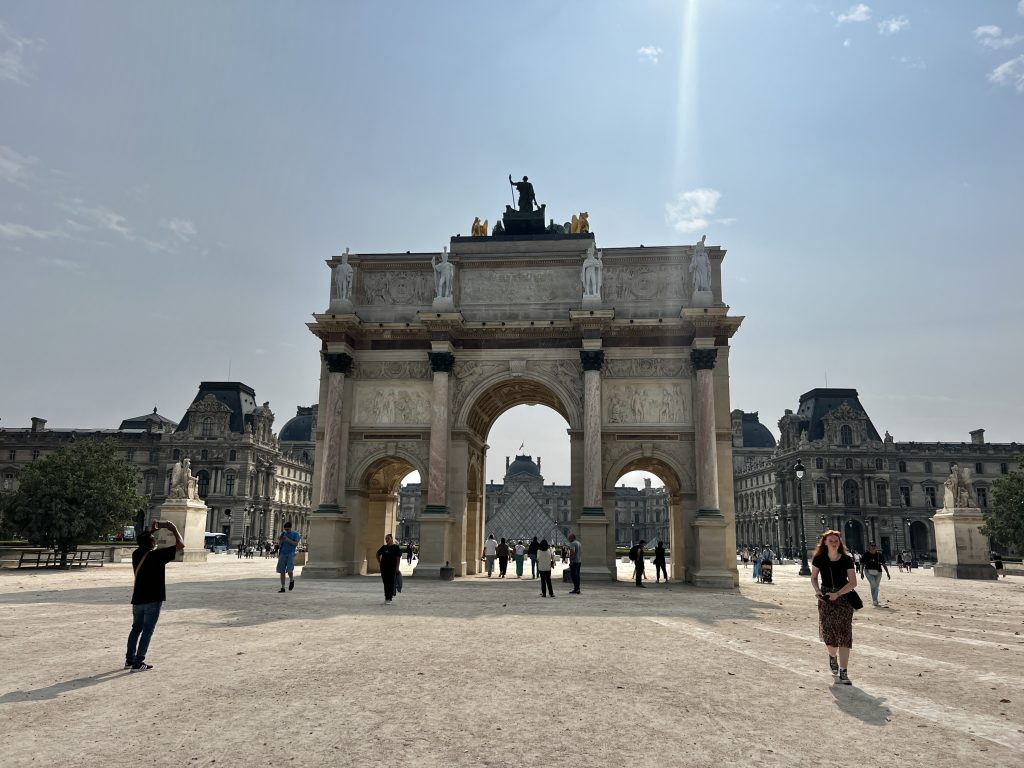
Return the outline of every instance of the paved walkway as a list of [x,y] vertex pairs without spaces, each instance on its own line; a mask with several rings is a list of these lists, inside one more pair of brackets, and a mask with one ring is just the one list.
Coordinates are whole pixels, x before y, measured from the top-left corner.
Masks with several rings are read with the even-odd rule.
[[273,560],[240,560],[229,554],[200,565],[168,565],[169,596],[150,650],[151,673],[129,674],[121,669],[129,623],[130,568],[127,564],[73,572],[0,571],[0,694],[0,738],[5,766],[267,766],[376,765],[388,762],[414,766],[618,766],[640,763],[679,766],[747,765],[824,766],[851,765],[1016,766],[1024,748],[1024,578],[978,583],[938,579],[928,571],[898,574],[881,586],[885,609],[867,607],[856,616],[851,688],[833,686],[823,646],[817,641],[814,596],[794,565],[776,567],[776,584],[756,585],[742,568],[739,591],[699,590],[678,585],[635,589],[624,565],[620,584],[585,584],[578,598],[556,579],[557,599],[541,600],[538,581],[474,577],[448,582],[407,578],[405,592],[385,609],[380,578],[298,582],[294,592],[278,594]]

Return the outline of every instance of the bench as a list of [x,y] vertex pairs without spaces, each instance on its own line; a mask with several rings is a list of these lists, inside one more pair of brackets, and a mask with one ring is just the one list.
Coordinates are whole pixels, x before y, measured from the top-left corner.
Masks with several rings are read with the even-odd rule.
[[[60,566],[61,556],[59,552],[52,550],[29,550],[21,552],[17,568],[28,567],[43,568]],[[66,562],[68,567],[87,567],[92,564],[102,567],[106,558],[106,551],[101,549],[82,549],[68,552]]]

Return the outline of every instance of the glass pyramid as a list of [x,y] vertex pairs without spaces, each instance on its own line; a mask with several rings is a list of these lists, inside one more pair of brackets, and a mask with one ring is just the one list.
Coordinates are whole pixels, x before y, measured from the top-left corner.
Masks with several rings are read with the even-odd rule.
[[546,539],[551,544],[561,544],[566,542],[567,532],[560,527],[552,516],[545,512],[539,503],[523,486],[519,486],[493,513],[486,521],[485,535],[493,534],[498,541],[503,537],[508,541],[522,541],[527,544],[535,535],[539,540]]

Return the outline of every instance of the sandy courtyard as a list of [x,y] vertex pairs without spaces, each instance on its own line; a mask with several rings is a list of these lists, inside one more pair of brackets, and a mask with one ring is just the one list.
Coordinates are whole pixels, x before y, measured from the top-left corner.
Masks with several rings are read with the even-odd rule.
[[[220,555],[201,565],[170,564],[166,603],[147,658],[156,669],[135,675],[121,669],[130,617],[131,568],[123,564],[72,572],[0,571],[0,764],[13,766],[293,766],[402,764],[409,766],[576,766],[851,765],[1012,766],[1024,764],[1024,577],[981,583],[937,579],[928,571],[898,574],[881,586],[885,609],[866,607],[855,617],[852,687],[833,686],[824,648],[817,640],[814,596],[795,566],[777,567],[775,585],[755,584],[742,569],[740,591],[711,591],[679,586],[584,583],[582,596],[572,596],[556,576],[557,599],[541,600],[538,581],[467,578],[452,583],[407,578],[404,593],[386,609],[379,577],[297,582],[295,591],[278,595],[273,561]],[[822,755],[824,742],[846,755],[838,760]]]

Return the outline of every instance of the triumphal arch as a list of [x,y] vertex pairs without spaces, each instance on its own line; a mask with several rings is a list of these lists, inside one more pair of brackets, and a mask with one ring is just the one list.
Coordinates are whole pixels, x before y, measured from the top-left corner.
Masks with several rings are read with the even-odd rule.
[[321,341],[322,364],[309,559],[302,576],[326,579],[377,571],[375,553],[387,532],[395,532],[400,480],[418,470],[428,495],[420,523],[420,557],[414,575],[435,578],[447,563],[459,577],[478,573],[484,537],[486,438],[498,415],[519,404],[544,404],[559,413],[569,425],[573,529],[583,544],[583,578],[615,578],[615,483],[626,471],[647,470],[664,480],[670,499],[671,577],[700,586],[731,587],[737,585],[728,368],[729,342],[741,322],[722,301],[721,268],[725,250],[707,245],[600,248],[584,214],[566,225],[544,224],[544,211],[518,182],[520,210],[509,207],[494,231],[475,221],[470,236],[454,236],[441,253],[347,253],[330,259],[330,304],[308,327]]

